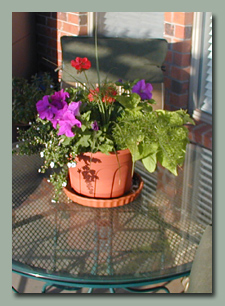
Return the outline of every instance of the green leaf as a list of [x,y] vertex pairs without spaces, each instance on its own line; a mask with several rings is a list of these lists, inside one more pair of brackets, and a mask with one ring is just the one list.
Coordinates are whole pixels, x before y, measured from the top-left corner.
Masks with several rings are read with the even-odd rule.
[[83,120],[89,121],[90,120],[91,110],[87,111],[87,112],[82,114],[81,117]]
[[117,96],[116,98],[119,103],[126,108],[129,109],[133,110],[133,109],[137,108],[138,105],[141,99],[139,95],[135,93],[133,93],[129,96]]
[[157,160],[156,153],[153,153],[142,159],[142,162],[146,169],[150,172],[154,172],[156,168]]
[[69,145],[71,142],[73,138],[74,137],[67,137],[64,135],[63,134],[62,139],[64,139],[62,143],[62,144],[64,147]]
[[153,99],[147,100],[147,102],[151,104],[156,104],[156,101]]
[[151,105],[146,101],[142,102],[141,101],[138,105],[138,107],[140,107],[142,111],[147,112],[152,112],[153,109]]
[[153,142],[149,144],[150,143],[147,143],[141,142],[138,147],[139,148],[140,158],[140,159],[144,158],[149,155],[152,154],[153,154],[157,153],[158,149],[158,144]]
[[169,170],[170,172],[176,176],[178,175],[177,170],[177,162],[175,165],[174,160],[173,162],[166,153],[167,152],[161,151],[159,153],[158,151],[157,158],[159,162],[160,162],[162,166]]
[[88,147],[90,145],[89,141],[91,137],[91,133],[89,132],[87,132],[83,134],[81,138],[80,138],[76,144],[76,146]]

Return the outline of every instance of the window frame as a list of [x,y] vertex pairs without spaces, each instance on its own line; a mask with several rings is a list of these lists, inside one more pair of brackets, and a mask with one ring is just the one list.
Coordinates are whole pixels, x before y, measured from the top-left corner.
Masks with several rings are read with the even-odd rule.
[[207,123],[212,124],[212,115],[200,109],[203,102],[204,90],[204,84],[203,79],[206,75],[207,56],[205,52],[205,42],[209,42],[207,39],[209,35],[208,29],[206,27],[207,22],[211,14],[210,12],[194,12],[193,30],[192,43],[192,53],[190,78],[189,95],[189,113],[192,113],[194,119],[203,121]]

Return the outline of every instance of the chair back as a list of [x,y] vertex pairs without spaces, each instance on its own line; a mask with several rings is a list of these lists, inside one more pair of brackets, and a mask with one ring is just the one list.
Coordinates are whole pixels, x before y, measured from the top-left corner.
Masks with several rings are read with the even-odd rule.
[[[125,38],[117,38],[101,37],[97,40],[100,77],[101,82],[105,80],[114,82],[120,79],[123,81],[133,81],[136,79],[144,79],[148,82],[152,83],[154,88],[153,97],[160,105],[162,109],[163,97],[163,63],[165,59],[168,47],[168,42],[164,39],[147,39]],[[62,36],[61,40],[63,64],[62,71],[62,87],[75,86],[76,81],[72,76],[78,79],[83,83],[87,83],[83,73],[77,74],[75,70],[71,65],[71,61],[77,57],[86,57],[91,61],[92,67],[87,72],[88,79],[90,83],[95,84],[98,82],[97,74],[95,50],[95,39],[92,37],[82,37]]]

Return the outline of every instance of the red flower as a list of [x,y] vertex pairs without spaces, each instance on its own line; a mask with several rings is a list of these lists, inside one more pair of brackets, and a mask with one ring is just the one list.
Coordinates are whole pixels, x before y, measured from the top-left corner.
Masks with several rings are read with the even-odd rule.
[[103,102],[106,102],[111,103],[115,101],[116,100],[112,97],[117,95],[117,91],[112,87],[108,87],[106,90],[105,94],[102,99]]
[[114,87],[108,86],[110,87],[102,88],[101,92],[101,94],[98,86],[95,90],[90,90],[90,92],[88,96],[89,101],[91,101],[91,102],[95,100],[97,102],[99,95],[101,96],[102,102],[106,102],[111,103],[115,101],[114,95],[115,97],[117,94],[117,92]]
[[71,61],[71,66],[75,68],[78,72],[82,72],[82,71],[90,69],[91,65],[91,63],[85,56],[84,58],[76,57],[76,59]]
[[89,101],[91,101],[91,102],[95,100],[95,98],[97,98],[99,93],[99,89],[98,86],[95,90],[91,90],[90,88],[90,92],[88,96]]

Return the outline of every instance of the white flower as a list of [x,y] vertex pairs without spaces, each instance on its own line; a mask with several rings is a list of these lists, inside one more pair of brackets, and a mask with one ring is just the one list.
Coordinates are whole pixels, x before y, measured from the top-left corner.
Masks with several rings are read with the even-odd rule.
[[16,148],[19,148],[19,145],[17,143]]
[[56,203],[56,202],[53,198],[51,201],[52,203]]
[[68,168],[72,167],[72,163],[68,162],[67,164]]
[[54,166],[54,162],[51,162],[50,165],[51,168],[55,167]]
[[72,162],[71,167],[74,168],[76,167],[76,163],[74,162]]
[[39,174],[41,171],[41,169],[38,169]]
[[43,158],[44,156],[44,152],[40,152],[40,157]]
[[65,182],[63,182],[62,185],[62,187],[66,187],[67,183]]

